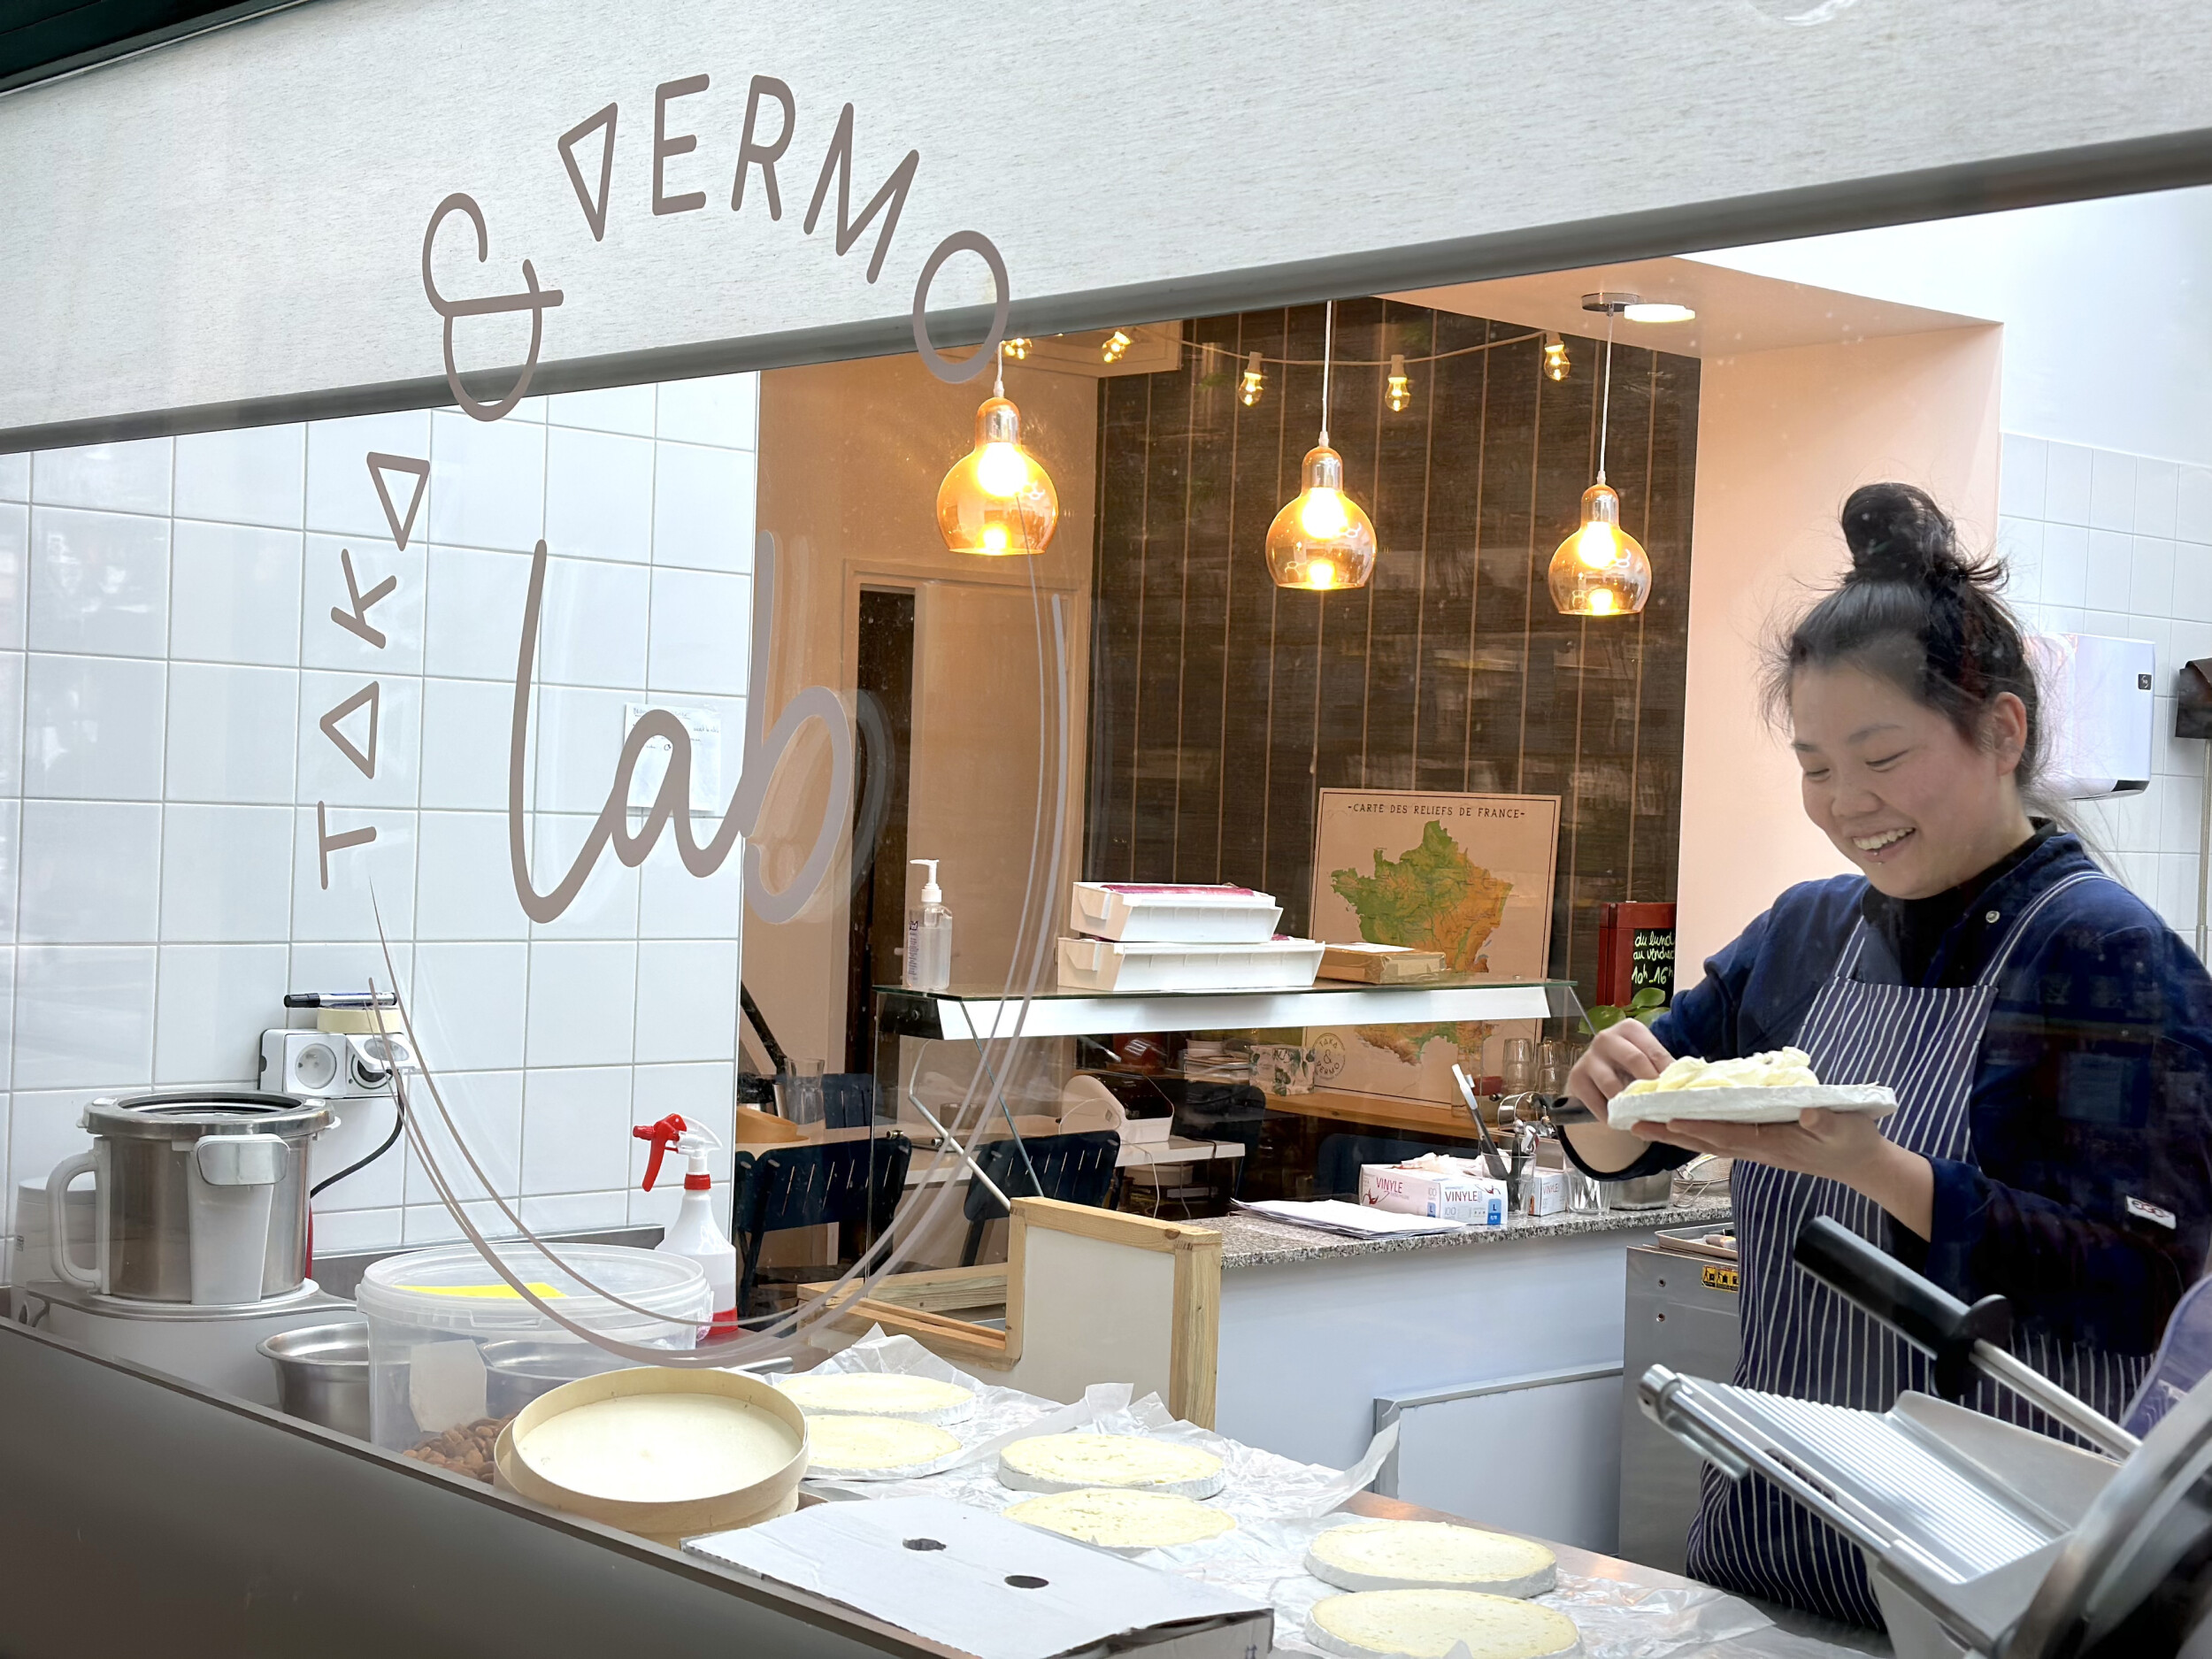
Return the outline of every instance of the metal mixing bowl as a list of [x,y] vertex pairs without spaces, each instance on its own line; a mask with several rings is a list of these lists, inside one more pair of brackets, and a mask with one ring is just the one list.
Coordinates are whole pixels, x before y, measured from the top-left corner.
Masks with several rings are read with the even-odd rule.
[[270,1360],[277,1372],[280,1409],[288,1415],[365,1440],[371,1439],[370,1371],[366,1323],[349,1321],[303,1327],[272,1336],[260,1342],[257,1350]]

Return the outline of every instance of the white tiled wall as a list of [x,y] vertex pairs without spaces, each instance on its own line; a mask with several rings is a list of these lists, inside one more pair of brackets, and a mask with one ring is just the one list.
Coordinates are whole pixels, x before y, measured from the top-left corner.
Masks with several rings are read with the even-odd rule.
[[2010,597],[2024,616],[2049,632],[2082,632],[2152,641],[2156,649],[2157,719],[2154,778],[2147,793],[2083,809],[2086,826],[2131,887],[2154,905],[2186,941],[2194,938],[2205,743],[2172,737],[2174,676],[2188,660],[2212,657],[2212,469],[2006,434],[2003,439],[1999,542],[2010,572]]
[[[543,610],[530,791],[537,886],[553,887],[607,794],[631,703],[710,710],[721,718],[725,801],[739,772],[750,616],[757,380],[736,375],[534,400],[491,426],[440,410],[0,457],[0,1101],[10,1224],[16,1187],[83,1146],[78,1111],[96,1093],[255,1080],[259,1040],[287,989],[357,988],[384,972],[370,905],[372,887],[426,1048],[472,1152],[534,1226],[572,1230],[666,1218],[677,1192],[635,1193],[643,1157],[628,1128],[674,1110],[730,1128],[741,918],[738,858],[705,881],[690,877],[664,841],[640,871],[610,856],[559,921],[533,926],[513,894],[504,815],[513,678],[530,548],[541,534],[553,555]],[[317,1201],[317,1248],[328,1253],[458,1236],[404,1146]],[[407,548],[398,549],[365,464],[370,450],[428,460],[430,479]],[[373,680],[380,687],[374,777],[348,761],[319,722]],[[360,1105],[316,1149],[318,1175],[349,1164],[388,1133],[389,1107]],[[388,638],[380,649],[331,620],[348,603],[342,549],[364,591],[391,576],[399,585],[368,614]],[[374,825],[375,843],[332,853],[329,888],[320,883],[316,803],[336,831]],[[365,708],[340,728],[365,745]],[[403,508],[409,479],[388,475]]]

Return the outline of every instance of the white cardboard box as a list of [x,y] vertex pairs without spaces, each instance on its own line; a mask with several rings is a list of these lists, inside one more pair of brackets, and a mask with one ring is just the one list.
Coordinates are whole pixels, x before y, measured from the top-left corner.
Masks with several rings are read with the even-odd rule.
[[1522,1214],[1531,1217],[1543,1217],[1564,1212],[1566,1206],[1564,1170],[1531,1166],[1524,1171],[1521,1181]]
[[1076,882],[1072,887],[1069,926],[1073,933],[1129,942],[1254,943],[1269,941],[1281,918],[1281,907],[1267,894],[1229,885],[1142,884]]
[[1455,1221],[1470,1225],[1496,1227],[1507,1225],[1507,1184],[1456,1160],[1440,1159],[1432,1167],[1376,1164],[1361,1166],[1358,1194],[1360,1203],[1394,1212]]
[[915,1497],[822,1504],[756,1526],[687,1540],[683,1548],[746,1573],[825,1597],[978,1659],[1052,1659],[1058,1655],[1141,1655],[1142,1659],[1256,1659],[1272,1651],[1273,1612],[1264,1602],[1121,1558],[987,1511],[944,1499]]

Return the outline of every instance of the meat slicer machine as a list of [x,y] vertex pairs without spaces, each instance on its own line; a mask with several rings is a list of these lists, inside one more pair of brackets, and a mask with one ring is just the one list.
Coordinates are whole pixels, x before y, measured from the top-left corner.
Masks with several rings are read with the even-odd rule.
[[[2129,1419],[2139,1439],[2022,1363],[2006,1347],[2012,1315],[2001,1296],[1967,1306],[1830,1218],[1816,1217],[1795,1241],[1795,1262],[1931,1357],[1938,1397],[1908,1391],[1887,1413],[1865,1412],[1770,1394],[1651,1368],[1637,1385],[1645,1413],[1732,1479],[1760,1474],[1857,1545],[1901,1659],[2212,1659],[2212,1379],[2177,1387],[2163,1363]],[[2079,1447],[1954,1404],[1978,1372],[2086,1442]],[[2174,1320],[2212,1315],[2212,1294],[2191,1294]]]

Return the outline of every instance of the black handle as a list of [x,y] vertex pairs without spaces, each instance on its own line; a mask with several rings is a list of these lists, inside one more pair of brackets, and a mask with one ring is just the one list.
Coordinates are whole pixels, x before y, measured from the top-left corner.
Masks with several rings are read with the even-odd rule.
[[1932,1358],[1936,1389],[1946,1398],[1958,1400],[1972,1379],[1974,1344],[1982,1340],[2003,1348],[2011,1333],[2011,1310],[2005,1298],[1993,1294],[1969,1307],[1830,1217],[1816,1217],[1808,1221],[1794,1241],[1793,1256],[1797,1264]]

